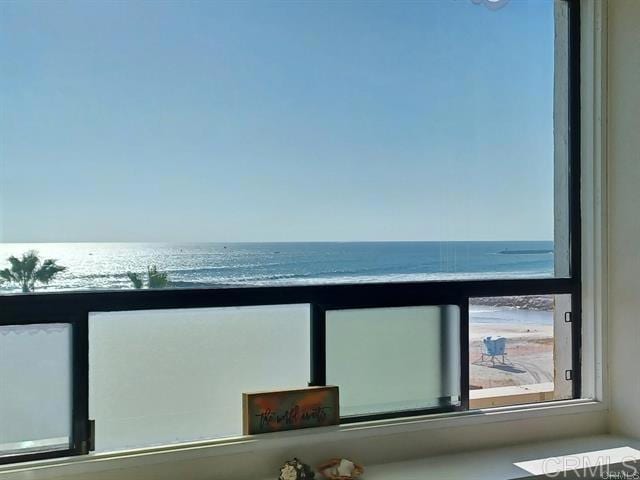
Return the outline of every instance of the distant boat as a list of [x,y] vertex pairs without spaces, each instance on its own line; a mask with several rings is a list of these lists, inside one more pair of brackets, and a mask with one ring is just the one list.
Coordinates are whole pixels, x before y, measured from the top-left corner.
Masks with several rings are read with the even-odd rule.
[[512,254],[525,255],[546,254],[553,253],[553,249],[540,249],[518,250],[510,250],[506,249],[508,250],[503,250],[497,253],[502,254]]

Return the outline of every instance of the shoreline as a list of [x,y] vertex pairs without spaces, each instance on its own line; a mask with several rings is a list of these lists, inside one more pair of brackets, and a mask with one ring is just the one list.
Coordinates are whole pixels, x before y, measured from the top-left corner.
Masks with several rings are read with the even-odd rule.
[[516,310],[554,311],[554,295],[524,295],[522,296],[485,297],[474,297],[469,300],[470,307],[477,306],[486,306],[510,308]]

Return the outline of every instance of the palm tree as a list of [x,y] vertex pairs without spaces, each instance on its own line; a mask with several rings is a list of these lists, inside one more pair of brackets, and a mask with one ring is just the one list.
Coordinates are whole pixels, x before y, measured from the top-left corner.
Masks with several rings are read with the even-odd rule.
[[131,272],[127,272],[128,277],[132,283],[134,288],[137,289],[142,289],[143,287],[143,281],[140,276],[139,274]]
[[67,267],[57,265],[56,260],[48,259],[41,261],[36,251],[32,250],[22,254],[21,259],[14,256],[7,258],[12,267],[0,270],[0,278],[8,282],[16,284],[20,287],[24,293],[34,291],[36,283],[47,284],[59,273],[65,271]]
[[166,272],[159,272],[155,265],[148,268],[148,284],[149,288],[166,288],[168,284],[168,276]]
[[[147,268],[147,286],[154,289],[167,287],[169,282],[168,275],[166,272],[160,272],[155,265],[154,265]],[[133,272],[127,272],[127,275],[132,284],[135,289],[141,289],[145,286],[141,275]]]

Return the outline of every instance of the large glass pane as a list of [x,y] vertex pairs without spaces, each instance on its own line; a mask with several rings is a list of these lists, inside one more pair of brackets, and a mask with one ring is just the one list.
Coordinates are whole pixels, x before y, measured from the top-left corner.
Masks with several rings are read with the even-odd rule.
[[33,324],[29,325],[8,325],[0,326],[0,456],[39,451],[63,449],[69,448],[71,431],[71,326],[67,324]]
[[345,416],[417,409],[433,408],[460,404],[460,323],[458,306],[427,306],[420,307],[361,309],[328,311],[326,315],[327,384],[339,386],[341,415]]
[[[223,285],[310,284],[481,278],[536,278],[568,275],[568,223],[566,2],[549,0],[489,1],[455,0],[303,1],[260,0],[191,2],[178,1],[24,1],[3,3],[0,20],[0,130],[3,139],[0,185],[0,269],[10,266],[6,259],[36,248],[42,260],[54,259],[67,269],[28,288],[55,290],[209,287]],[[20,292],[24,285],[13,281],[0,284],[0,293]]]
[[242,392],[307,386],[309,379],[309,306],[303,305],[233,308],[181,309],[90,314],[90,416],[96,421],[96,450],[102,451],[242,435]]
[[483,297],[470,299],[470,398],[470,407],[475,408],[519,404],[572,398],[572,384],[570,372],[572,365],[571,322],[570,324],[571,295],[539,295],[533,296]]

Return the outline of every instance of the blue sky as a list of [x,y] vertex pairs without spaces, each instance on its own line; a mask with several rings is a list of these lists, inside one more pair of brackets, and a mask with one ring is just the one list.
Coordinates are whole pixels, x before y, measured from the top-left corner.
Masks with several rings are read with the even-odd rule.
[[149,241],[549,240],[553,238],[553,1],[513,0],[495,12],[470,0],[416,1],[152,1],[34,2],[23,0],[0,4],[0,242]]

